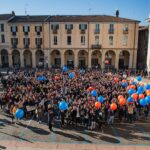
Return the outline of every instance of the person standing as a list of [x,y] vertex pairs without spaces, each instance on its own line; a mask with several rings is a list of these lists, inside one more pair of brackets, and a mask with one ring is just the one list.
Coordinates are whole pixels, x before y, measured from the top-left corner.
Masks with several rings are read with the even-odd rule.
[[49,130],[52,131],[53,131],[52,127],[52,123],[54,114],[53,109],[50,105],[50,108],[48,105],[48,122]]

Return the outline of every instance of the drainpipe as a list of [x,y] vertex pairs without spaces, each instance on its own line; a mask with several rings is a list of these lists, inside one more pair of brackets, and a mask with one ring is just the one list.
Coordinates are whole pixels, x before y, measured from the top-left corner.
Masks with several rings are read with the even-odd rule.
[[[134,41],[133,50],[133,54],[132,65],[132,69],[134,66],[134,62],[135,58],[134,57],[135,45],[136,32],[136,23],[135,21],[134,28]],[[136,68],[135,67],[135,69],[136,69]]]

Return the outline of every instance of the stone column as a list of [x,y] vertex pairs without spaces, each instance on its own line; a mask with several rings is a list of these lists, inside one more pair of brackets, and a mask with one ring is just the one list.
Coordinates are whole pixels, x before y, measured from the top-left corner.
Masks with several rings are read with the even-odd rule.
[[147,67],[148,77],[150,77],[150,15],[148,20],[149,24],[149,32],[148,45],[147,58]]
[[44,50],[44,68],[48,68],[48,57],[49,53],[48,55],[48,50]]
[[138,49],[134,50],[134,56],[133,60],[134,60],[133,64],[133,68],[136,69],[137,57],[137,50]]
[[61,50],[61,67],[65,66],[64,65],[64,50]]
[[116,50],[116,54],[115,65],[115,69],[119,70],[118,69],[119,63],[119,58],[120,50]]
[[12,64],[12,53],[10,52],[8,52],[8,56],[9,66],[10,68],[13,67]]
[[134,50],[130,51],[129,62],[129,69],[132,69],[133,67],[132,63],[134,58],[133,57],[133,51]]
[[91,53],[92,55],[91,50],[89,50],[88,55],[88,67],[90,70],[91,66]]
[[32,51],[32,68],[36,68],[36,58],[35,54],[36,50],[32,50],[31,53]]
[[105,67],[105,50],[102,50],[102,64],[101,68],[104,69]]
[[51,68],[52,66],[51,61],[51,57],[50,50],[48,50],[48,68]]
[[2,65],[1,54],[0,52],[0,68]]
[[78,50],[74,50],[74,67],[77,68],[78,68]]
[[21,68],[24,68],[24,54],[23,56],[24,50],[20,50],[20,58]]

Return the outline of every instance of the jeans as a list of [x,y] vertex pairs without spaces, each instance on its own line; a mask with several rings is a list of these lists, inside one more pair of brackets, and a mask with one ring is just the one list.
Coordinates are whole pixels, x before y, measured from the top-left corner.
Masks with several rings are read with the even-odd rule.
[[108,124],[113,124],[114,122],[114,116],[110,116],[108,120]]

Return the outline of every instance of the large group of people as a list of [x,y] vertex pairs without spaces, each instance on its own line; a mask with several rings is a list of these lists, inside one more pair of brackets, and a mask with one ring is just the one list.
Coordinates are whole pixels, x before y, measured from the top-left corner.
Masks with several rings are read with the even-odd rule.
[[[114,124],[114,121],[118,122],[128,122],[132,123],[133,121],[137,120],[142,116],[147,119],[150,107],[148,103],[144,106],[140,105],[139,99],[131,101],[128,101],[129,95],[127,88],[127,84],[129,86],[132,84],[130,79],[127,79],[127,75],[123,75],[122,73],[118,73],[114,74],[110,72],[102,72],[99,70],[65,70],[65,71],[57,69],[58,70],[50,70],[24,71],[19,71],[14,73],[9,76],[6,80],[2,81],[3,85],[6,90],[5,93],[0,95],[0,101],[1,109],[3,109],[7,106],[13,122],[15,118],[15,112],[18,108],[23,109],[25,113],[23,118],[26,118],[34,116],[40,124],[46,119],[48,123],[50,129],[52,132],[52,126],[56,124],[54,120],[60,120],[60,127],[63,128],[70,125],[83,126],[89,130],[93,130],[98,128],[101,129],[103,124],[112,125]],[[59,107],[59,103],[64,101],[68,104],[68,108],[65,110],[61,110]],[[99,107],[96,107],[95,102],[97,102],[99,96],[103,96],[104,100]],[[136,85],[134,82],[134,90],[136,91],[139,86],[143,86],[140,82],[136,82]],[[120,95],[125,99],[125,103],[121,105],[118,98]],[[98,93],[94,96],[93,96],[89,87],[95,90]],[[111,109],[111,104],[114,103],[117,105],[117,109]],[[144,90],[143,94],[146,98],[146,93]],[[122,81],[126,82],[126,84],[122,84]],[[73,74],[68,74],[71,72]]]

